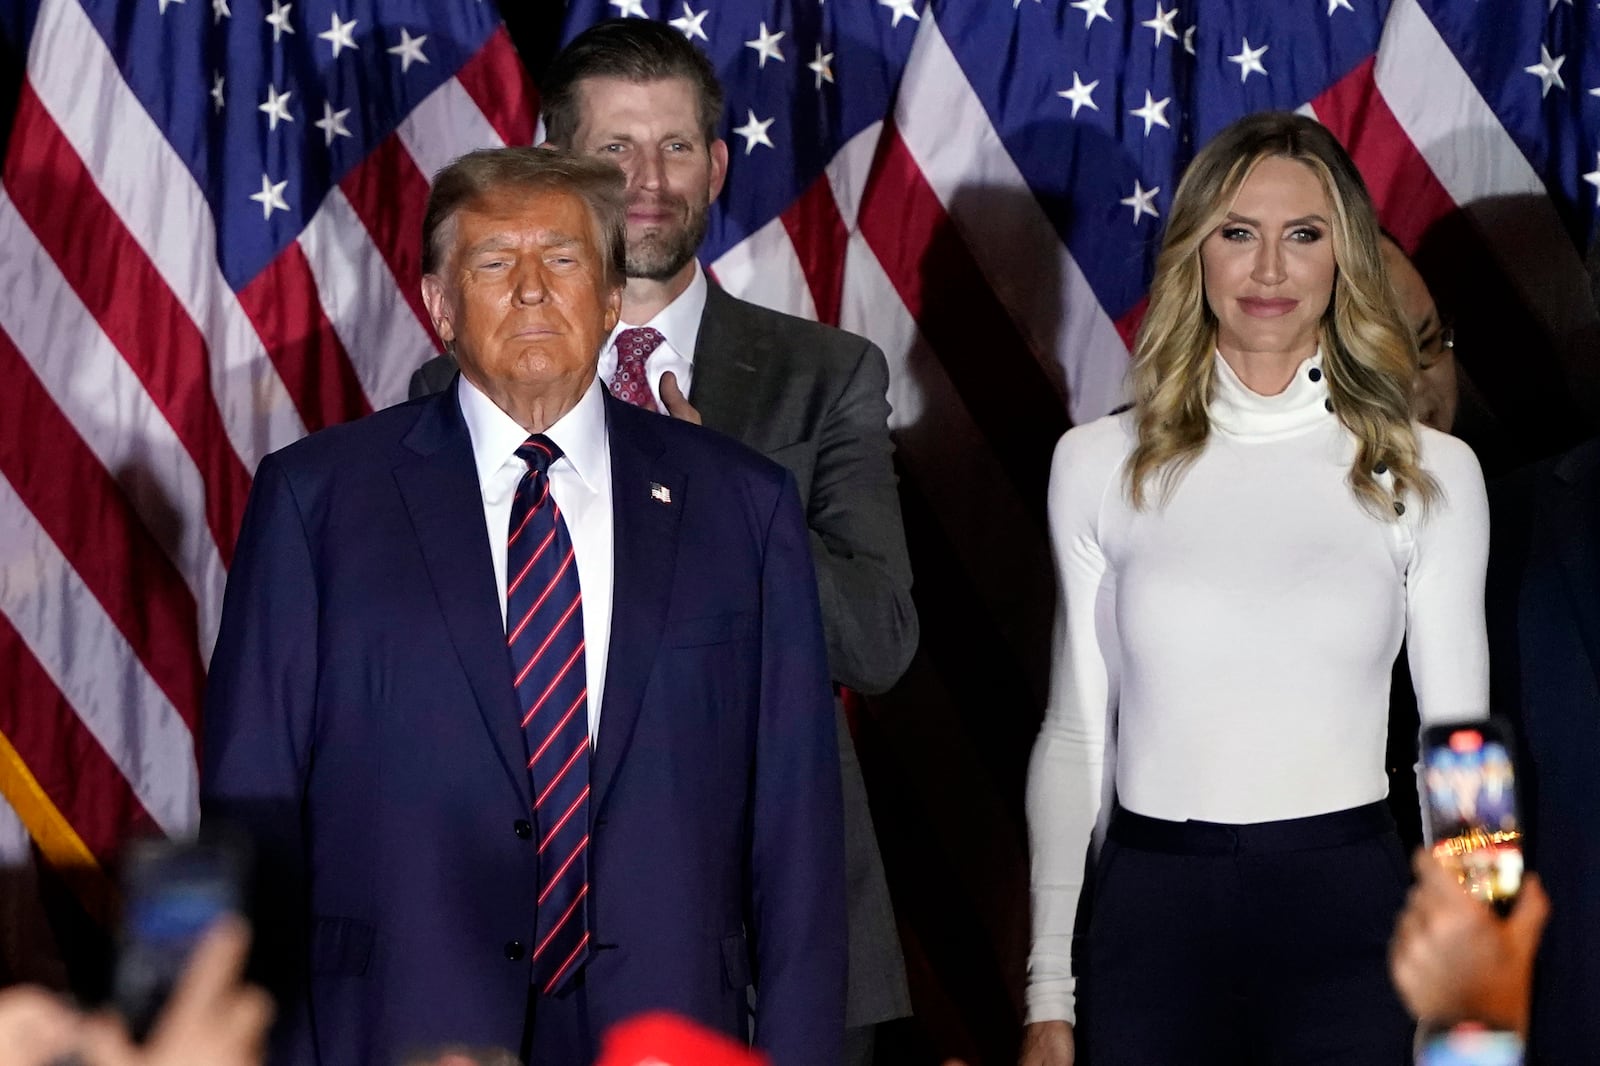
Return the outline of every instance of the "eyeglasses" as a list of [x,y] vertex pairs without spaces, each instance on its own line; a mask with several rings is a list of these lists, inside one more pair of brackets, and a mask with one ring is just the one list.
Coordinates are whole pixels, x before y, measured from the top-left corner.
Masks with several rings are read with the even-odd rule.
[[1428,369],[1448,352],[1453,352],[1455,345],[1455,334],[1453,326],[1445,325],[1418,339],[1421,369]]

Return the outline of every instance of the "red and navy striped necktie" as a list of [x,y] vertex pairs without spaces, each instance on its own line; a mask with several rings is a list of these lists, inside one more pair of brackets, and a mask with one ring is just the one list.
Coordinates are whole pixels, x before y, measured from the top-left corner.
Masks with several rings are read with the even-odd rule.
[[588,956],[590,939],[586,902],[589,890],[589,830],[590,756],[582,597],[573,544],[557,503],[549,491],[549,468],[563,453],[544,435],[531,435],[515,454],[529,465],[512,503],[507,554],[507,616],[508,646],[526,743],[538,838],[539,887],[532,979],[545,995],[560,991],[579,970]]

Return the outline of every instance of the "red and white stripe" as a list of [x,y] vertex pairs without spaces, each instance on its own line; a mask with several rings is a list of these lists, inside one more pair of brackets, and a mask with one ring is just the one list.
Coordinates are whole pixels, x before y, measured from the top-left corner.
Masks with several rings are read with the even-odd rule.
[[[8,251],[0,260],[0,343],[39,385],[33,399],[49,401],[69,427],[79,447],[91,453],[106,477],[80,486],[81,497],[58,516],[79,528],[92,525],[85,519],[117,507],[131,507],[182,576],[190,614],[199,613],[196,655],[208,654],[220,612],[225,573],[221,551],[203,516],[208,489],[194,458],[134,371],[112,343],[0,189],[0,242]],[[17,456],[14,477],[20,482],[52,476],[52,455],[36,450]],[[0,421],[25,421],[43,416],[25,406],[23,389],[0,391]],[[86,555],[99,551],[98,537],[90,536],[82,551]]]
[[[80,6],[73,0],[43,0],[27,62],[27,82],[120,221],[119,230],[101,237],[131,240],[152,262],[178,305],[206,340],[211,386],[234,450],[250,471],[263,455],[296,439],[306,431],[288,391],[274,373],[235,296],[221,276],[216,253],[214,224],[203,192],[122,77],[111,54]],[[8,173],[7,186],[30,179],[25,174]],[[28,147],[14,136],[10,159]]]
[[[80,722],[102,747],[155,823],[168,833],[181,832],[190,826],[198,799],[192,727],[144,665],[93,592],[26,507],[9,479],[0,478],[0,591],[0,612],[77,713]],[[91,664],[78,665],[75,655],[91,655]]]
[[[587,690],[585,686],[580,692],[568,709],[551,728],[546,738],[529,758],[528,766],[531,770],[554,742],[559,739],[565,726],[570,722],[578,710],[586,705]],[[559,830],[559,824],[550,830],[551,836]],[[567,816],[563,816],[561,821],[564,822]],[[587,795],[587,785],[583,794]]]
[[548,781],[544,782],[544,789],[535,800],[535,809],[541,807],[543,803],[556,789],[561,781],[566,775],[589,750],[589,740],[585,737],[580,740],[578,745],[556,773]]
[[586,931],[571,952],[555,971],[543,988],[544,994],[549,994],[558,988],[572,966],[582,957],[588,946],[591,935]]
[[[562,575],[573,563],[575,557],[574,550],[570,548],[556,573],[515,627],[508,634],[508,644],[513,644],[531,621],[536,613],[548,597],[555,589]],[[536,551],[534,557],[518,574],[512,585],[508,587],[508,595],[514,591],[552,540],[556,531],[552,530]],[[567,620],[564,615],[562,621]],[[544,651],[541,645],[540,652]]]
[[[580,662],[585,650],[586,641],[580,640],[579,644],[559,669],[555,676],[525,714],[520,724],[524,729],[537,714],[549,697],[566,677],[576,663]],[[533,664],[532,660],[519,674],[516,681],[519,685]],[[570,616],[570,612],[562,618],[563,623]]]
[[411,371],[438,352],[427,320],[418,317],[392,269],[370,238],[363,222],[341,188],[334,187],[298,240],[311,274],[321,310],[349,357],[354,374],[371,407],[380,408],[404,400]]
[[532,955],[532,959],[536,960],[541,957],[546,949],[576,911],[578,907],[587,895],[589,887],[586,882],[568,907],[553,925],[549,931],[536,947]]
[[[943,37],[936,18],[923,19],[902,83],[894,121],[909,153],[969,249],[980,270],[1051,381],[1063,388],[1073,421],[1093,419],[1123,401],[1127,348],[1018,170]],[[963,188],[984,188],[982,201],[962,197]],[[1039,277],[1058,277],[1056,287],[1036,284]]]
[[[545,638],[516,676],[513,683],[519,687],[569,620],[573,618],[581,605],[581,593],[556,621]],[[580,641],[578,649],[562,668],[552,683],[552,688],[562,679],[568,667],[577,661],[578,655],[583,649],[583,641]],[[554,586],[553,582],[545,594]],[[568,562],[572,558],[569,552]]]
[[715,260],[711,268],[720,283],[731,292],[754,303],[801,317],[816,318],[816,306],[799,261],[794,241],[780,219],[774,219]]
[[[538,905],[542,905],[550,895],[559,885],[563,878],[579,859],[587,848],[589,843],[589,837],[586,833],[578,842],[572,851],[542,888],[537,900]],[[559,920],[555,928],[559,928]],[[578,872],[583,872],[581,867]]]
[[[544,833],[537,852],[541,855],[551,842],[558,836],[562,829],[585,804],[590,794],[590,786],[586,783],[579,795],[548,831]],[[587,892],[587,884],[583,890]]]
[[123,79],[105,43],[75,0],[41,0],[0,190],[0,367],[10,386],[0,397],[0,662],[19,687],[0,726],[53,805],[97,857],[142,825],[182,833],[196,820],[196,741],[204,667],[215,636],[228,563],[253,472],[263,456],[314,429],[403,399],[409,373],[436,350],[420,300],[418,237],[429,178],[441,164],[470,149],[531,139],[535,97],[503,30],[325,198],[296,242],[237,295],[218,267],[215,225],[203,191]]

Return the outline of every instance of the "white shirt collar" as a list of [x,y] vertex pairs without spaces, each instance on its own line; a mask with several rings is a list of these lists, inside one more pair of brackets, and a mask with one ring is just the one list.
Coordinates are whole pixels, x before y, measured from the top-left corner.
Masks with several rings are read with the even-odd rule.
[[619,320],[607,342],[607,351],[613,345],[618,334],[624,330],[643,326],[653,328],[662,334],[668,346],[692,364],[700,325],[706,302],[709,283],[699,261],[693,262],[694,272],[688,287],[676,298],[647,322],[628,325]]
[[1287,387],[1275,396],[1263,396],[1246,386],[1219,353],[1215,353],[1212,392],[1207,411],[1213,426],[1237,439],[1270,440],[1293,435],[1314,426],[1334,420],[1329,407],[1327,382],[1322,370],[1323,356],[1319,349],[1298,366]]
[[[494,474],[515,458],[516,450],[527,440],[528,432],[461,374],[458,389],[458,401],[469,432],[480,488],[487,488]],[[545,434],[561,449],[564,458],[591,489],[596,488],[595,473],[599,465],[607,461],[608,442],[602,388],[597,376],[573,407],[546,430]]]

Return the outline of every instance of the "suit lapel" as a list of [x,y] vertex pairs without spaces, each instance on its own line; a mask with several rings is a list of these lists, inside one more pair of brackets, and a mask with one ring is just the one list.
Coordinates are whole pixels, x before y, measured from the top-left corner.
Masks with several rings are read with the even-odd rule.
[[592,776],[595,812],[601,811],[610,786],[630,744],[666,622],[678,544],[679,520],[687,493],[686,476],[663,460],[661,440],[651,431],[652,422],[663,417],[635,409],[606,395],[606,405],[612,466],[614,545],[614,575],[612,616],[604,693]]
[[1592,445],[1567,456],[1557,465],[1555,473],[1559,491],[1554,494],[1552,521],[1558,540],[1561,565],[1568,579],[1566,586],[1584,645],[1588,652],[1591,668],[1600,668],[1600,539],[1596,539],[1600,521],[1600,451]]
[[737,301],[708,278],[707,297],[694,352],[694,373],[689,400],[700,412],[705,425],[740,440],[750,439],[751,420],[756,416],[755,404],[761,363],[760,342],[743,320]]
[[526,804],[531,804],[525,761],[525,744],[520,729],[496,586],[482,520],[483,506],[470,440],[453,388],[436,395],[405,442],[417,457],[396,467],[393,474],[414,527],[426,568],[459,661],[467,676],[479,712],[512,784]]

